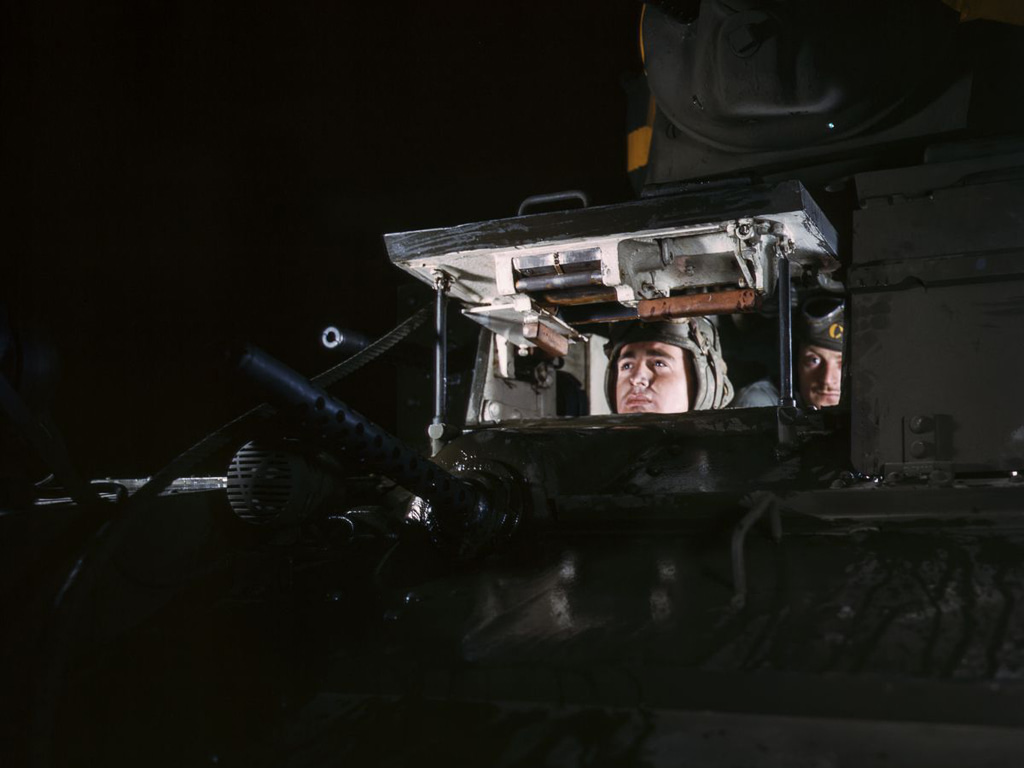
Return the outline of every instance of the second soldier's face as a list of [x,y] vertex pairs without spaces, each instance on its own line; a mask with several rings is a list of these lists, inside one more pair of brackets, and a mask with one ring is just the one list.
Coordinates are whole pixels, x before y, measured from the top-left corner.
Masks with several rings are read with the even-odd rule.
[[689,410],[691,382],[690,367],[686,352],[680,347],[655,341],[627,343],[622,349],[617,360],[616,394],[616,413],[681,413]]
[[836,406],[840,401],[842,370],[842,352],[812,345],[802,345],[797,363],[800,391],[804,403],[816,407]]

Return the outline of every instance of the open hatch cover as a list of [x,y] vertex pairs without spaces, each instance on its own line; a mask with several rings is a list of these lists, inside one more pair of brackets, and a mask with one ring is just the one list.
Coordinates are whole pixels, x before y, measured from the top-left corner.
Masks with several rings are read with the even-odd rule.
[[615,205],[539,214],[450,227],[384,235],[391,261],[433,287],[440,278],[450,280],[450,296],[462,302],[465,315],[519,346],[536,346],[553,355],[563,355],[569,343],[580,336],[579,327],[591,323],[635,319],[653,321],[667,318],[755,311],[775,289],[778,258],[788,259],[794,279],[806,270],[826,274],[838,268],[835,231],[804,187],[795,180],[773,185],[750,185],[713,188]]

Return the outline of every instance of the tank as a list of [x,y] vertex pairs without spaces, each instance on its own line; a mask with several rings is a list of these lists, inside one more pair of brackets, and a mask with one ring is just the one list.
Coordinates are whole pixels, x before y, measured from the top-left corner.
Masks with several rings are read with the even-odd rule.
[[[1012,54],[1023,38],[1016,10],[994,2],[978,23],[958,3],[839,3],[704,2],[647,3],[640,29],[651,110],[630,139],[644,187],[637,200],[593,208],[579,191],[528,200],[517,217],[383,236],[392,264],[430,287],[435,299],[376,342],[333,327],[324,343],[352,342],[342,363],[310,379],[254,346],[231,351],[231,367],[267,401],[213,434],[149,479],[83,483],[26,415],[26,433],[53,467],[59,489],[36,488],[33,514],[8,517],[10,535],[45,543],[7,657],[32,660],[10,677],[29,705],[8,717],[9,743],[25,764],[470,765],[1018,766],[1024,753],[1024,382],[1024,256],[1018,243],[1024,199],[1024,140],[1007,110],[1024,88]],[[722,390],[714,406],[673,413],[617,413],[616,389],[622,330],[671,323],[693,330],[702,317],[722,348],[710,364]],[[429,456],[389,434],[329,392],[340,378],[397,350],[419,328],[428,328],[434,387]],[[801,389],[801,307],[824,297],[844,306],[839,404],[817,407]],[[451,397],[450,316],[478,332],[466,398]],[[729,401],[760,380],[775,388],[771,404],[735,408]],[[5,407],[28,415],[15,386],[0,378]],[[213,461],[223,475],[198,476]]]

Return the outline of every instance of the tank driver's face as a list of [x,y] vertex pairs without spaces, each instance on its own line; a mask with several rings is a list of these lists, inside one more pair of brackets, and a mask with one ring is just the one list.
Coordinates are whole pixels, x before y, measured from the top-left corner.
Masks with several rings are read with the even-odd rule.
[[617,360],[617,374],[615,396],[617,413],[679,413],[688,411],[692,384],[691,368],[686,351],[677,346],[656,341],[644,341],[626,344],[622,349]]

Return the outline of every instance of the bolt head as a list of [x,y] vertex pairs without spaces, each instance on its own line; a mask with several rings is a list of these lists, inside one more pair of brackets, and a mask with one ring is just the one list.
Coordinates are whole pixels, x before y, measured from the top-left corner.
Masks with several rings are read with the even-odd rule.
[[927,416],[919,415],[911,417],[909,425],[911,432],[918,434],[932,431],[934,426],[933,419]]
[[916,440],[911,444],[910,451],[911,455],[916,458],[922,458],[928,455],[930,444],[922,440]]

